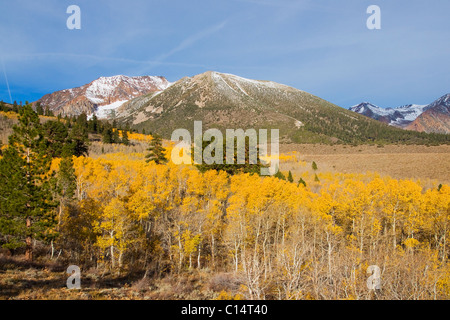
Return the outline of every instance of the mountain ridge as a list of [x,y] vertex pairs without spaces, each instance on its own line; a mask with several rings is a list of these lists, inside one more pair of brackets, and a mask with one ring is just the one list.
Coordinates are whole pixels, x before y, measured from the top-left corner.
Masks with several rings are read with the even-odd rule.
[[408,104],[394,108],[382,108],[369,102],[363,102],[348,109],[354,112],[365,116],[387,124],[408,130],[431,133],[450,133],[449,108],[450,94],[446,94],[433,102],[427,105]]
[[280,128],[280,142],[329,143],[351,143],[365,141],[396,141],[400,136],[406,141],[424,141],[426,137],[397,128],[391,127],[372,119],[341,107],[309,93],[286,85],[264,80],[253,80],[226,73],[209,71],[190,77],[185,77],[175,82],[163,92],[152,93],[130,100],[117,109],[117,120],[139,130],[145,129],[146,132],[156,132],[169,139],[172,131],[181,127],[192,131],[193,121],[202,121],[205,130],[211,128],[223,129],[252,128]]

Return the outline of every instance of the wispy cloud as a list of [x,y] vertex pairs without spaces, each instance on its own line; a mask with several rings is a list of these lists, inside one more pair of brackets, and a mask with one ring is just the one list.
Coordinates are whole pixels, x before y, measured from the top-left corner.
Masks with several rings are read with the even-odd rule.
[[40,53],[20,53],[12,55],[5,55],[6,60],[10,62],[15,62],[26,61],[28,62],[33,59],[38,60],[52,61],[61,60],[69,60],[73,62],[77,61],[78,62],[94,61],[101,62],[119,62],[135,64],[142,65],[157,64],[161,64],[177,66],[196,67],[202,67],[205,65],[187,63],[181,62],[166,62],[159,60],[143,60],[119,57],[104,56],[100,55],[88,54],[82,54],[62,52],[42,52]]
[[9,81],[8,80],[6,71],[3,59],[3,57],[0,57],[2,67],[8,91],[11,104],[13,103],[12,99],[11,92],[9,85]]
[[223,21],[222,23],[212,26],[195,34],[190,36],[182,41],[179,45],[167,53],[161,56],[156,60],[162,61],[166,59],[176,53],[184,50],[190,47],[201,40],[210,36],[214,34],[224,28],[226,24],[226,21]]
[[204,39],[218,32],[226,26],[227,22],[226,20],[218,24],[210,26],[194,34],[189,36],[182,41],[175,47],[169,51],[165,53],[160,55],[155,59],[147,61],[149,66],[143,69],[141,69],[139,73],[143,73],[147,72],[152,68],[162,64],[166,61],[165,60],[177,53],[187,49],[191,47],[195,44]]
[[265,6],[280,7],[297,7],[299,3],[303,3],[307,1],[303,0],[305,1],[288,1],[272,0],[274,1],[268,0],[232,0],[238,2],[247,3]]

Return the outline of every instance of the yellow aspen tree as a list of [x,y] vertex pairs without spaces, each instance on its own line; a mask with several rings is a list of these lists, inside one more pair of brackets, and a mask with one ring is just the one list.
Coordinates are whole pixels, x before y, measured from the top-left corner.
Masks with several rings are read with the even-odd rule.
[[134,217],[127,211],[123,202],[117,198],[113,198],[104,208],[98,221],[94,222],[94,230],[100,234],[97,239],[96,245],[106,254],[107,251],[110,258],[112,270],[118,266],[119,268],[123,268],[123,258],[125,253],[128,248],[136,239],[135,234],[136,231],[133,219]]

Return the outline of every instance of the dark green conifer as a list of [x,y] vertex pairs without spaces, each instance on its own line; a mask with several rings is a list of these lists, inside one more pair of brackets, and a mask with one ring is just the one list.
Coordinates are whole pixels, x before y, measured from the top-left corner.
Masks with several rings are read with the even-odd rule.
[[128,134],[127,130],[123,130],[122,133],[122,138],[121,143],[127,146],[130,144],[129,137],[128,139]]
[[300,178],[298,182],[298,186],[301,184],[305,186],[306,188],[306,182],[302,179],[304,178]]
[[165,148],[162,147],[162,140],[160,136],[156,135],[154,135],[149,147],[147,150],[150,153],[146,155],[147,160],[145,161],[148,162],[155,161],[156,164],[164,164],[168,161],[164,154]]
[[54,220],[54,203],[49,184],[50,178],[49,171],[51,162],[51,158],[46,150],[39,117],[29,104],[19,109],[19,124],[13,127],[13,133],[9,138],[9,143],[0,162],[0,241],[2,246],[11,249],[26,246],[25,257],[28,262],[33,260],[33,239],[39,238],[43,239],[52,227]]
[[294,180],[292,175],[291,171],[289,171],[287,181],[291,182],[292,184]]

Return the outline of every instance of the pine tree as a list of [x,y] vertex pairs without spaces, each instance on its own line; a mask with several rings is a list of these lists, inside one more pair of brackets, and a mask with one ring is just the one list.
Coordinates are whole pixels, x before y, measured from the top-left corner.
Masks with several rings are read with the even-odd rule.
[[306,182],[302,179],[304,178],[300,178],[298,182],[298,186],[301,184],[305,186],[306,188]]
[[108,122],[106,123],[105,124],[103,128],[102,137],[103,144],[104,143],[108,143],[109,144],[113,143],[113,131],[111,126]]
[[44,109],[39,101],[38,103],[37,101],[36,108],[36,113],[39,115],[44,115]]
[[275,169],[276,172],[274,176],[275,177],[281,180],[286,180],[286,179],[285,175],[281,172],[281,169],[280,171],[278,165]]
[[315,176],[314,181],[316,182],[320,182],[319,178],[318,177],[316,173]]
[[44,139],[45,146],[48,153],[50,157],[61,157],[63,150],[66,146],[69,133],[67,128],[62,122],[54,121],[47,121],[42,127]]
[[294,180],[292,175],[291,171],[289,171],[287,181],[293,183]]
[[128,136],[127,130],[123,130],[122,133],[122,138],[121,143],[127,146],[130,144]]
[[[214,140],[212,142],[206,141],[202,141],[202,148],[197,148],[199,149],[193,148],[191,151],[192,160],[194,161],[195,157],[195,152],[201,153],[203,161],[203,163],[196,166],[200,172],[205,172],[209,170],[224,171],[231,175],[242,173],[247,173],[261,175],[261,167],[268,167],[262,163],[259,155],[260,153],[258,147],[253,150],[256,155],[256,163],[251,163],[250,158],[252,153],[250,149],[250,145],[248,136],[245,140],[244,151],[244,163],[238,165],[237,137],[234,141],[234,145],[233,164],[227,164],[226,143],[225,138],[222,145],[223,154],[222,163],[218,163],[206,164],[203,155],[204,151]],[[215,150],[211,152],[211,156],[215,156]]]
[[50,110],[48,106],[45,107],[44,115],[49,117],[53,117],[54,115],[52,111]]
[[87,128],[78,123],[76,123],[71,130],[68,137],[68,143],[66,146],[66,155],[71,154],[69,155],[74,155],[78,157],[81,156],[88,155],[88,141],[89,143]]
[[79,125],[83,128],[86,129],[88,128],[88,124],[87,117],[86,113],[83,112],[76,118],[75,123]]
[[286,180],[286,178],[284,174],[280,171],[279,171],[273,176],[281,180]]
[[315,172],[318,168],[317,165],[313,160],[312,164],[312,168]]
[[118,129],[113,128],[112,135],[112,143],[118,144],[119,142],[120,144],[120,137]]
[[56,177],[56,182],[55,191],[59,198],[59,217],[58,221],[60,224],[63,209],[72,201],[75,195],[76,187],[76,178],[73,160],[71,155],[66,155],[61,161],[59,166],[59,170]]
[[162,147],[162,140],[160,136],[156,135],[154,135],[149,147],[147,150],[150,153],[146,155],[147,160],[146,161],[146,162],[155,161],[156,164],[162,164],[167,163],[167,159],[164,154],[165,148]]
[[27,105],[20,109],[19,124],[13,127],[14,132],[9,138],[9,144],[0,163],[0,231],[3,247],[14,249],[25,245],[26,249],[25,257],[28,262],[33,260],[33,239],[43,237],[54,221],[53,212],[54,203],[49,186],[49,173],[51,158],[46,151],[41,127],[37,113],[33,111],[31,105]]
[[94,133],[98,133],[99,131],[99,125],[97,115],[96,117],[95,112],[92,117],[88,122],[88,124],[89,132]]

